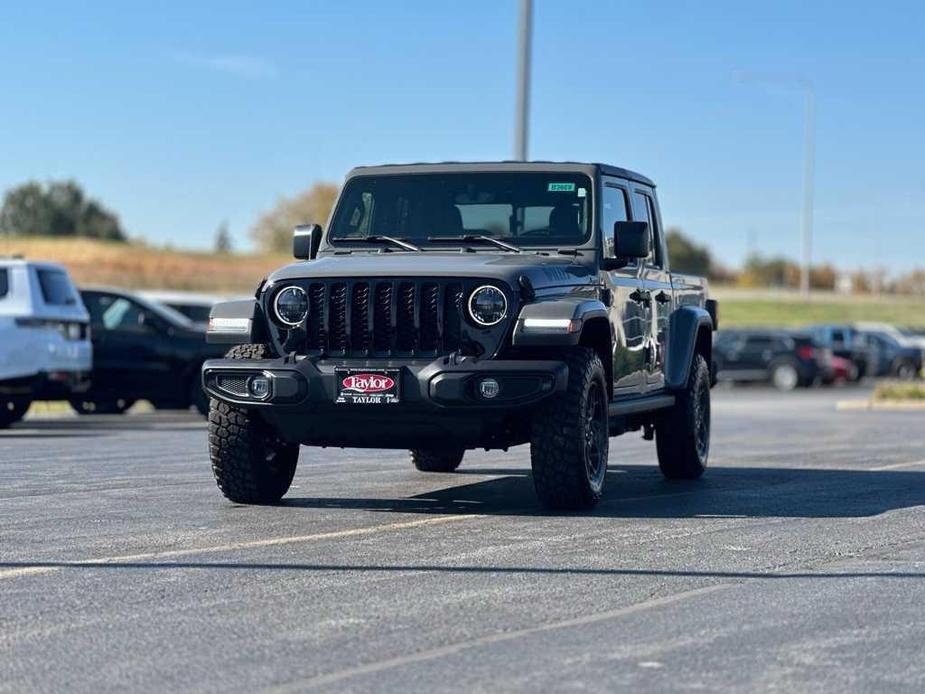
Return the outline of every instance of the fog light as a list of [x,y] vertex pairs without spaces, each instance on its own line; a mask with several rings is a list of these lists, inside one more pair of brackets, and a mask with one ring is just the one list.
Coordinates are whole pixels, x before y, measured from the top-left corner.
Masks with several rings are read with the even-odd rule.
[[479,391],[481,396],[486,399],[494,399],[500,392],[501,388],[499,382],[492,378],[487,378],[480,381],[479,386]]
[[247,384],[248,393],[253,398],[261,400],[266,399],[270,393],[270,381],[268,377],[264,375],[257,375],[249,378]]

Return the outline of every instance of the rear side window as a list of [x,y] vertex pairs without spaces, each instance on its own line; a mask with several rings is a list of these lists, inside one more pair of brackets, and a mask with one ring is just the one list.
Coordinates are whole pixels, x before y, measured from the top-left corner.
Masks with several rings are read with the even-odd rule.
[[9,293],[9,273],[8,269],[4,268],[0,268],[0,299],[5,298]]
[[765,350],[770,349],[776,346],[779,348],[779,344],[775,345],[776,341],[773,337],[767,336],[748,336],[746,343],[746,348],[750,350]]
[[625,191],[621,188],[606,183],[603,190],[602,209],[602,224],[605,254],[606,257],[614,257],[614,239],[613,235],[615,222],[628,221],[628,208]]
[[60,270],[36,269],[37,275],[45,304],[54,306],[73,305],[76,301],[74,290],[66,273]]

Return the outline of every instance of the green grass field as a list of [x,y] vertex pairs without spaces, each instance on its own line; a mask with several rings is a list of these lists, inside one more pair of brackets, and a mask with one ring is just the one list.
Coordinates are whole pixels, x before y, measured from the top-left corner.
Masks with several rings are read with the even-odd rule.
[[870,298],[846,299],[819,298],[805,301],[795,297],[763,298],[720,296],[719,301],[721,327],[754,326],[779,326],[794,327],[816,323],[848,323],[860,321],[874,321],[906,326],[925,326],[925,301],[906,298],[896,298],[874,299]]

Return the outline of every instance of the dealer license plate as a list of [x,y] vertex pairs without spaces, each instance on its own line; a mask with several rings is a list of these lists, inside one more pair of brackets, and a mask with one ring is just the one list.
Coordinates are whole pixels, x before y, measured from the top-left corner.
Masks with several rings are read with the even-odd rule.
[[341,404],[355,404],[374,405],[399,403],[400,397],[399,383],[401,371],[388,369],[336,369],[335,373],[337,385],[337,393],[335,402]]

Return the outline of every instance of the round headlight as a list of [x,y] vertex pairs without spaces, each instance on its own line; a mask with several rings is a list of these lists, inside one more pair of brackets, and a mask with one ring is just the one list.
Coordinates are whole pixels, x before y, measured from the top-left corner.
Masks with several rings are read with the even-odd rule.
[[274,308],[276,316],[281,323],[290,326],[298,326],[305,318],[308,311],[308,302],[306,294],[300,287],[294,286],[290,286],[281,290],[276,296],[274,302]]
[[489,327],[497,324],[503,320],[507,312],[507,300],[503,292],[495,286],[485,285],[474,290],[469,298],[468,305],[469,313],[474,322],[481,326]]

